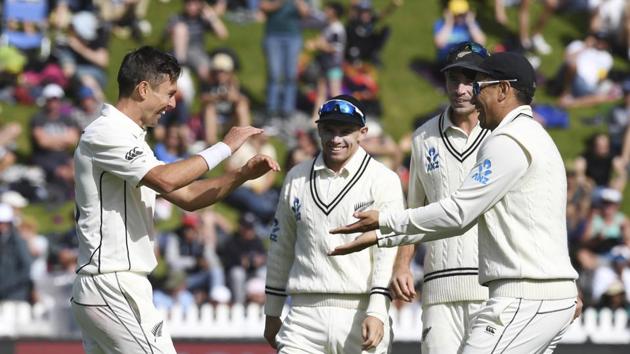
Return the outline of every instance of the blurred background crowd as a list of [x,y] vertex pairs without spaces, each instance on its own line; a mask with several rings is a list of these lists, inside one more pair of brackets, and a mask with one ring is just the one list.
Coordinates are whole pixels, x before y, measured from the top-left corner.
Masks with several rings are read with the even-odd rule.
[[[486,45],[491,52],[514,51],[524,52],[536,69],[553,57],[557,67],[539,72],[537,100],[534,105],[537,119],[550,130],[567,130],[576,120],[574,111],[594,112],[579,122],[588,137],[582,152],[567,160],[568,194],[567,233],[574,265],[581,273],[579,284],[586,306],[630,309],[630,225],[623,200],[630,159],[630,80],[624,65],[630,58],[630,1],[618,0],[463,0],[437,1],[438,12],[421,15],[431,19],[432,42],[408,44],[430,48],[433,57],[415,58],[408,67],[392,67],[383,54],[395,33],[393,25],[412,0],[369,1],[265,0],[4,0],[2,5],[0,45],[0,167],[0,301],[22,301],[64,304],[68,301],[77,258],[77,242],[72,220],[73,182],[72,154],[82,129],[100,114],[102,102],[115,99],[115,72],[119,63],[112,59],[113,43],[150,44],[173,53],[185,68],[178,82],[177,109],[166,113],[149,137],[159,160],[174,162],[218,141],[233,124],[263,126],[268,134],[253,138],[221,166],[224,171],[237,168],[258,152],[280,159],[284,171],[319,152],[314,120],[318,106],[327,98],[345,92],[366,102],[369,132],[362,147],[399,174],[404,186],[407,182],[411,132],[445,106],[423,107],[423,113],[393,123],[382,99],[386,93],[378,75],[385,70],[398,70],[423,80],[424,90],[446,102],[440,70],[451,47],[467,40]],[[191,307],[206,303],[264,303],[266,245],[283,176],[267,175],[242,185],[221,204],[196,213],[184,213],[160,198],[155,217],[161,221],[154,249],[160,261],[151,278],[158,308]],[[549,22],[564,13],[581,19],[579,36],[548,42]],[[246,57],[262,56],[265,67],[249,68],[264,73],[264,94],[252,93],[250,78],[241,72]],[[256,47],[227,41],[233,29],[262,31],[261,40]],[[418,252],[414,264],[418,293],[422,290],[422,252]],[[150,19],[151,6],[171,10],[164,22]],[[57,227],[50,227],[42,214],[56,214]],[[416,98],[425,94],[419,89],[405,94]],[[575,138],[568,145],[583,146]]]

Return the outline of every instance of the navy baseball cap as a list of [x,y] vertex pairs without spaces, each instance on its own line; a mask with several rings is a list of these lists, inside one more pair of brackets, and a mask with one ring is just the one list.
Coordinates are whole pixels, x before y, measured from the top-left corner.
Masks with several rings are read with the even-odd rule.
[[536,78],[535,71],[528,59],[521,54],[513,52],[501,52],[488,57],[480,64],[476,67],[471,68],[472,70],[484,73],[496,80],[517,80],[510,82],[511,86],[528,95],[533,98],[536,88]]
[[320,108],[318,112],[319,118],[315,123],[330,122],[337,122],[347,124],[353,124],[362,127],[366,125],[366,119],[365,110],[362,104],[355,98],[349,95],[338,95],[325,102]]
[[473,70],[481,64],[489,55],[486,49],[476,42],[462,42],[449,51],[446,62],[446,64],[441,70],[442,73],[450,69],[456,68]]

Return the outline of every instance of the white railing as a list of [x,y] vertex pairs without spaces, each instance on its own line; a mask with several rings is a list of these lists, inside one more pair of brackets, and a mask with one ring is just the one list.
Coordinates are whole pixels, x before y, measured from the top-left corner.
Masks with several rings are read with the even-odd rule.
[[[238,305],[231,306],[223,305],[213,306],[206,304],[199,309],[195,308],[186,312],[177,307],[165,313],[173,338],[230,338],[261,339],[264,326],[264,315],[261,306],[253,304],[245,307]],[[2,302],[0,306],[0,337],[46,337],[50,338],[65,337],[77,337],[79,333],[71,318],[69,306],[48,306],[41,304],[30,305],[22,302]],[[574,322],[564,336],[562,342],[575,344],[589,341],[598,344],[630,344],[630,331],[627,314],[624,310],[613,311],[606,309],[598,311],[592,308],[587,308],[579,319]],[[421,332],[421,308],[416,305],[410,305],[398,310],[392,309],[391,313],[396,341],[419,341]]]

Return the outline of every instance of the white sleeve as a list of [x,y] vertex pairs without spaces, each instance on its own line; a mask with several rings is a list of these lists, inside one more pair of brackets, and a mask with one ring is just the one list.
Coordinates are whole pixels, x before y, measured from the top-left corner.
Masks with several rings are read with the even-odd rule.
[[122,179],[127,180],[136,187],[149,170],[164,163],[156,159],[153,152],[144,141],[139,142],[118,132],[115,134],[111,133],[92,139],[89,143],[89,147],[93,154],[93,163],[106,171],[111,173]]
[[272,316],[280,316],[287,296],[286,290],[286,286],[291,268],[294,260],[296,232],[296,222],[290,208],[289,196],[292,178],[288,177],[287,178],[281,192],[272,226],[267,261],[266,284],[265,288],[266,300],[264,309],[265,315]]
[[388,247],[425,241],[430,241],[459,235],[463,231],[473,226],[477,218],[497,203],[526,172],[529,166],[529,156],[523,148],[513,139],[504,135],[498,135],[487,140],[480,149],[477,162],[458,190],[449,197],[423,207],[405,210],[401,212],[389,211],[380,214],[379,221],[380,229],[383,234],[393,232],[397,235],[383,236],[378,240],[379,246]]
[[422,156],[422,152],[413,143],[411,155],[410,170],[410,174],[408,188],[407,200],[407,204],[409,208],[414,208],[419,207],[425,205],[426,193],[420,177],[419,171],[422,167],[422,163],[417,158]]
[[[381,248],[373,246],[371,250],[373,262],[373,268],[369,302],[366,314],[380,319],[384,323],[388,323],[389,317],[389,306],[392,298],[389,289],[393,266],[397,251],[395,248]],[[389,210],[395,210],[400,211],[404,210],[404,198],[401,185],[400,180],[396,174],[392,172],[378,179],[382,182],[373,186],[375,199],[375,209],[380,211]]]

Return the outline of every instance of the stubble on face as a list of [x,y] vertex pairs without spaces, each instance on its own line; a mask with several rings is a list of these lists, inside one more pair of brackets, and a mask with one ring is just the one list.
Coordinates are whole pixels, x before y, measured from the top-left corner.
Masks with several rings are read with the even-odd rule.
[[367,132],[367,128],[363,129],[357,125],[349,124],[325,123],[319,123],[318,130],[321,141],[323,158],[327,166],[331,169],[338,172],[350,159],[357,150],[362,136]]
[[476,109],[471,101],[472,97],[472,83],[474,80],[474,74],[472,71],[455,68],[450,70],[446,74],[446,87],[450,105],[453,113],[458,116],[465,116],[473,113]]

